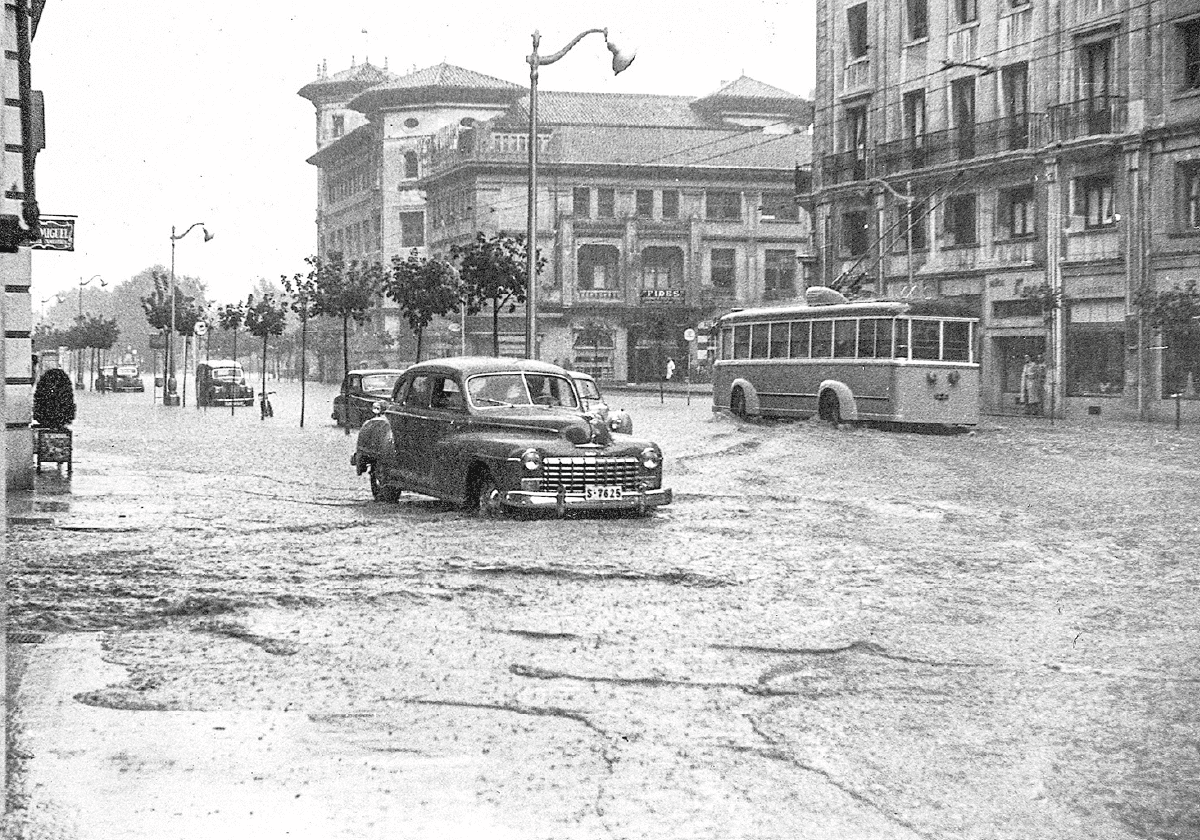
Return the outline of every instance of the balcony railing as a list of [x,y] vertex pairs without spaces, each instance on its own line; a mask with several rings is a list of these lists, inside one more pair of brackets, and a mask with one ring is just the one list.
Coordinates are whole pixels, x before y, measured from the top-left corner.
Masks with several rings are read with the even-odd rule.
[[1092,136],[1122,133],[1127,127],[1127,104],[1124,96],[1101,96],[1052,106],[1049,111],[1050,140],[1058,142]]
[[876,169],[884,175],[965,161],[979,157],[1034,148],[1044,143],[1044,114],[1023,113],[969,126],[953,128],[881,144],[875,150]]
[[865,180],[868,176],[868,162],[862,151],[849,151],[825,155],[822,160],[822,173],[824,180],[827,185]]
[[[460,136],[458,145],[431,149],[429,167],[430,172],[442,172],[461,164],[471,162],[527,164],[528,160],[527,144],[523,141],[518,145],[512,142],[512,135],[501,135],[481,133]],[[540,134],[539,157],[544,163],[559,160],[562,145],[558,137]]]

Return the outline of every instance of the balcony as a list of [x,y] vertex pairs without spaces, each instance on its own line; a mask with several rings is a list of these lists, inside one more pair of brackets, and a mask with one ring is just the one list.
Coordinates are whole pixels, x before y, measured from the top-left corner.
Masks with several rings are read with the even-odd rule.
[[1101,96],[1052,106],[1049,111],[1049,129],[1051,142],[1063,142],[1087,137],[1123,133],[1127,128],[1127,103],[1125,97],[1113,96]]
[[952,164],[992,155],[1027,150],[1043,144],[1045,118],[1043,114],[1023,113],[969,126],[953,128],[882,144],[876,148],[876,165],[881,175],[890,175],[905,171]]
[[825,155],[822,160],[822,173],[826,186],[831,185],[865,180],[868,176],[867,160],[860,151],[848,151]]
[[[463,132],[455,146],[436,147],[431,150],[428,168],[428,174],[439,174],[466,163],[496,163],[528,166],[527,139],[516,135]],[[559,138],[539,133],[539,160],[547,163],[557,161],[560,157],[562,144]]]
[[870,82],[870,61],[864,58],[858,58],[845,65],[843,74],[841,91],[843,95],[867,89]]

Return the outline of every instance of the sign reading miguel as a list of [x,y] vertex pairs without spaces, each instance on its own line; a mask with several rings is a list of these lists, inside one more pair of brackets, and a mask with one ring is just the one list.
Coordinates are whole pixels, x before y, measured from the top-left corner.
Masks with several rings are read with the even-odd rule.
[[75,228],[75,217],[40,217],[41,238],[29,244],[31,249],[59,251],[74,251]]
[[659,302],[668,303],[674,302],[683,303],[685,296],[685,289],[645,289],[640,292],[641,301]]

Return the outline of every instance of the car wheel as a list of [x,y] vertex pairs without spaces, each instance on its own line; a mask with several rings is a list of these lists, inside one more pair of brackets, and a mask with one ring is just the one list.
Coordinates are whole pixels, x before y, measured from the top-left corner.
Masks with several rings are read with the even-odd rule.
[[733,414],[740,418],[745,418],[746,414],[746,406],[744,394],[740,387],[732,392],[730,400],[730,409]]
[[475,485],[475,493],[476,509],[480,516],[496,516],[502,511],[501,494],[500,490],[489,470],[483,469]]
[[836,426],[840,425],[842,421],[840,411],[840,403],[836,394],[831,391],[825,391],[820,398],[818,412],[820,419],[825,420]]
[[400,491],[393,487],[383,484],[378,476],[379,468],[377,464],[372,463],[369,468],[370,485],[373,498],[376,501],[388,503],[393,503],[398,501],[400,496]]

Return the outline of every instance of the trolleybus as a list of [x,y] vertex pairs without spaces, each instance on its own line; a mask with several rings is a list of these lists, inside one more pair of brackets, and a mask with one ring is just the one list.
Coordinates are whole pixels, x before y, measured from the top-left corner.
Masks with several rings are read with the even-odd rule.
[[714,411],[727,410],[739,416],[807,418],[815,414],[829,422],[862,421],[968,426],[978,424],[980,378],[975,346],[978,322],[954,302],[934,300],[873,300],[849,302],[835,291],[822,287],[809,288],[805,304],[758,308],[732,312],[718,319],[718,357],[713,367]]

